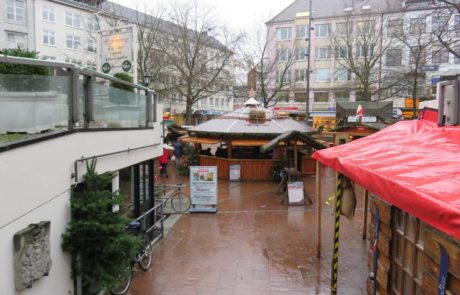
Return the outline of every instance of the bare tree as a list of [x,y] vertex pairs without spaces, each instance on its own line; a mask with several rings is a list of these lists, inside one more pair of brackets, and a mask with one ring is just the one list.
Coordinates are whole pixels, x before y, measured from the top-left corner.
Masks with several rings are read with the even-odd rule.
[[202,99],[218,93],[227,87],[233,81],[229,81],[232,77],[231,66],[232,58],[241,36],[232,36],[225,27],[219,26],[214,19],[211,11],[198,5],[197,1],[171,2],[170,7],[170,25],[157,43],[159,50],[165,60],[166,68],[174,80],[169,86],[171,90],[184,97],[186,101],[186,123],[191,125],[192,117],[192,106]]
[[[246,70],[254,73],[255,86],[254,90],[257,98],[262,100],[264,107],[269,107],[277,104],[280,93],[289,89],[290,85],[292,84],[291,69],[296,56],[296,49],[292,48],[292,44],[281,42],[277,45],[275,57],[269,52],[271,44],[276,44],[275,40],[270,40],[276,37],[267,30],[264,32],[261,27],[253,36],[246,36],[246,42],[245,51],[242,56]],[[298,52],[298,55],[306,56],[306,52]]]
[[432,22],[436,24],[432,29],[432,33],[437,41],[442,46],[450,53],[452,53],[456,58],[460,58],[460,22],[456,19],[460,10],[460,1],[456,0],[447,1],[445,0],[440,0],[436,8],[430,12],[432,20]]
[[357,91],[357,100],[366,101],[370,101],[372,96],[381,91],[381,87],[378,87],[381,81],[381,76],[378,70],[380,61],[390,47],[391,42],[384,44],[381,43],[383,30],[382,29],[382,24],[379,18],[379,14],[372,13],[368,13],[360,16],[355,16],[349,15],[343,23],[338,23],[335,31],[331,34],[330,39],[335,52],[335,56],[336,60],[342,69],[350,71],[353,77],[353,86]]

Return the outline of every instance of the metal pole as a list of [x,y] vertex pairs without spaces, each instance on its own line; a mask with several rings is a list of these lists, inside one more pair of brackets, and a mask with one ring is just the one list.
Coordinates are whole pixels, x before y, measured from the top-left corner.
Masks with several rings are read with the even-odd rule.
[[307,52],[307,73],[306,80],[307,78],[306,89],[306,95],[307,93],[306,100],[306,122],[308,125],[309,117],[309,102],[310,94],[309,96],[310,88],[310,62],[311,40],[312,22],[311,13],[312,15],[312,1],[314,0],[310,0],[309,3],[309,13],[308,18],[309,16],[308,23],[308,34],[307,41],[308,39]]
[[316,192],[317,198],[316,202],[317,202],[316,206],[317,214],[317,257],[320,258],[321,256],[321,164],[318,160],[316,163]]

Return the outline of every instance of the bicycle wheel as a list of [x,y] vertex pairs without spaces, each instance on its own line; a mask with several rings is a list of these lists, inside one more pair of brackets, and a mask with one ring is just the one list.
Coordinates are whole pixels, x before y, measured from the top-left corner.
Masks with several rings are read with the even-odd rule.
[[110,290],[110,293],[114,295],[120,295],[125,294],[128,290],[131,284],[132,280],[132,268],[130,264],[128,268],[129,269],[127,269],[121,273],[119,277],[119,281],[117,286]]
[[174,210],[178,213],[184,213],[188,211],[190,209],[191,205],[191,201],[190,197],[186,193],[180,192],[176,192],[171,198],[171,205]]
[[152,259],[152,251],[151,244],[150,240],[148,236],[144,234],[141,239],[142,239],[141,244],[141,248],[138,259],[139,266],[145,271],[149,269],[151,265]]

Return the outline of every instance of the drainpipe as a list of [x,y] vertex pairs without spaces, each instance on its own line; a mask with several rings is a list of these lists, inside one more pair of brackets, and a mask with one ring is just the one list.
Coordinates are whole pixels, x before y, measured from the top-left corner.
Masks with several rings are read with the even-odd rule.
[[306,124],[308,124],[309,116],[309,104],[310,94],[309,96],[310,88],[310,73],[311,49],[311,32],[313,28],[312,25],[312,16],[311,18],[312,10],[312,1],[314,0],[310,0],[309,3],[309,13],[308,18],[309,16],[308,25],[308,35],[307,40],[308,38],[307,53],[307,75],[306,80],[307,78],[306,89],[306,95],[307,93],[306,102]]
[[[379,72],[378,91],[378,100],[382,99],[381,98],[381,90],[380,92],[382,77],[382,54],[380,54],[379,63]],[[383,24],[384,18],[383,20],[384,13],[381,14],[380,34],[380,47],[381,51],[383,47]]]

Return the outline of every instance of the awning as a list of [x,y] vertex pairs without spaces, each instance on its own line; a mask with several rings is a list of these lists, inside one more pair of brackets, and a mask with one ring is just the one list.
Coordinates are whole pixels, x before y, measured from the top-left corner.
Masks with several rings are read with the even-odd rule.
[[263,145],[261,149],[262,152],[266,152],[272,150],[276,146],[281,145],[288,141],[296,141],[296,145],[308,145],[313,147],[319,150],[327,147],[321,143],[317,141],[307,133],[303,133],[298,131],[291,130],[283,133],[282,134]]
[[178,139],[182,142],[190,143],[209,144],[216,144],[221,142],[221,140],[212,138],[196,137],[183,136]]
[[427,223],[441,231],[460,240],[460,126],[437,127],[436,123],[425,120],[412,120],[399,122],[367,137],[342,145],[316,152],[312,156],[323,164],[330,167],[346,176],[377,196]]
[[232,146],[261,146],[269,142],[269,140],[261,139],[260,140],[254,139],[241,139],[239,140],[232,140]]

